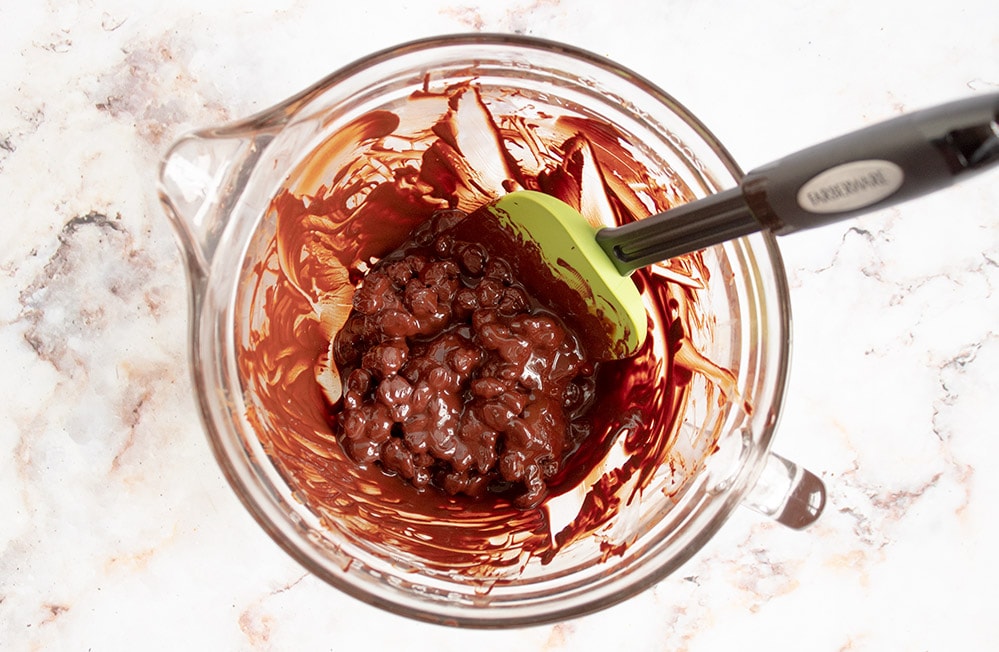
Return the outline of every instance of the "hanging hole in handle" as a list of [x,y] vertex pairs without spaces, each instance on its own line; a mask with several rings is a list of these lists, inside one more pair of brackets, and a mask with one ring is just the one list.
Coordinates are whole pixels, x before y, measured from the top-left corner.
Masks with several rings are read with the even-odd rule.
[[810,525],[818,519],[824,509],[826,501],[826,491],[822,480],[806,469],[772,452],[768,456],[766,464],[756,484],[746,497],[742,504],[790,528],[801,529]]

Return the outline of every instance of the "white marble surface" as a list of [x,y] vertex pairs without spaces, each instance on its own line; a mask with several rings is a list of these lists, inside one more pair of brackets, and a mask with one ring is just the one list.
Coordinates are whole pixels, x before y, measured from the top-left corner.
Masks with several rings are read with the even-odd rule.
[[0,351],[0,650],[307,650],[402,649],[465,650],[981,650],[999,645],[996,500],[999,486],[999,176],[981,177],[928,199],[782,241],[792,288],[795,347],[789,396],[775,449],[823,476],[830,494],[826,514],[809,530],[793,532],[740,510],[707,547],[671,579],[604,613],[551,626],[504,632],[458,631],[403,620],[354,601],[308,575],[264,535],[239,505],[215,466],[196,415],[186,363],[186,298],[181,260],[153,192],[157,160],[182,131],[260,110],[362,54],[411,38],[453,31],[513,31],[563,40],[621,61],[673,93],[703,118],[747,169],[802,146],[905,110],[999,88],[999,5],[992,0],[850,2],[675,0],[618,0],[608,3],[532,0],[369,2],[155,2],[49,1],[0,4]]

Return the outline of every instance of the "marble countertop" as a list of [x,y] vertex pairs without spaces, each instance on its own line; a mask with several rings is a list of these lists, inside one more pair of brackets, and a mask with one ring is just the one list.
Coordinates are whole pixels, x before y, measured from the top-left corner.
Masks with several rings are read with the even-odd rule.
[[464,31],[516,32],[566,41],[619,61],[662,86],[699,115],[746,169],[820,140],[901,112],[999,88],[999,6],[994,0],[742,3],[645,0],[587,3],[554,0],[426,1],[375,3],[190,1],[163,3],[94,0],[89,2],[4,3],[0,10],[0,189],[5,237],[0,238],[0,573],[0,648],[11,650],[345,650],[362,649],[507,650],[970,650],[994,648],[998,639],[999,567],[993,500],[999,500],[999,175],[981,176],[934,196],[835,226],[782,239],[794,312],[794,352],[788,397],[774,450],[821,475],[829,490],[826,512],[811,528],[794,532],[740,509],[710,543],[675,575],[623,604],[582,619],[515,631],[459,631],[405,620],[349,599],[305,572],[258,528],[228,488],[209,451],[196,410],[187,365],[187,298],[181,257],[155,195],[156,163],[181,132],[259,111],[363,54],[417,37]]

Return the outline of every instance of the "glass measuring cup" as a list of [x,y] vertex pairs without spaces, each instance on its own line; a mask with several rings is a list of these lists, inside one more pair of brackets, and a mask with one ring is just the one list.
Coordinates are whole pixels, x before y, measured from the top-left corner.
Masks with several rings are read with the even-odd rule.
[[[580,615],[625,599],[671,573],[703,546],[737,505],[745,504],[791,527],[803,527],[817,518],[824,504],[824,489],[817,477],[770,451],[784,389],[789,353],[789,305],[780,255],[771,237],[761,233],[705,250],[688,269],[664,267],[658,273],[677,282],[676,299],[685,297],[683,323],[690,346],[683,359],[665,354],[655,382],[670,383],[675,369],[695,370],[683,387],[654,398],[651,412],[669,414],[657,436],[662,454],[648,472],[630,472],[627,495],[606,519],[587,528],[572,528],[589,494],[645,453],[627,443],[627,424],[612,432],[604,451],[588,476],[560,489],[531,524],[509,535],[500,519],[435,506],[430,512],[404,511],[369,483],[330,480],[328,475],[350,476],[332,433],[322,431],[321,364],[297,374],[294,382],[272,382],[277,365],[256,374],[246,352],[271,341],[282,351],[302,351],[296,326],[270,318],[266,299],[282,281],[275,196],[316,197],[351,181],[339,173],[357,163],[436,138],[431,128],[456,100],[447,91],[471,84],[492,113],[556,138],[561,125],[597,121],[623,137],[629,159],[674,201],[687,201],[731,186],[742,172],[705,127],[675,100],[635,74],[599,57],[561,44],[520,37],[479,35],[444,37],[410,43],[366,57],[273,108],[244,121],[190,134],[174,145],[161,164],[160,195],[186,257],[191,293],[191,366],[203,419],[217,460],[241,501],[272,538],[312,573],[353,596],[409,617],[462,626],[521,626]],[[363,222],[364,193],[355,195],[346,219],[355,232],[379,233],[379,225]],[[314,433],[298,457],[288,454],[289,433]],[[392,114],[398,121],[370,132],[357,127]],[[576,535],[554,545],[566,527]],[[322,502],[309,488],[324,485]],[[340,245],[344,252],[357,244],[345,238]],[[302,358],[321,359],[321,347]],[[454,535],[474,530],[478,539]],[[447,560],[434,555],[448,548]]]

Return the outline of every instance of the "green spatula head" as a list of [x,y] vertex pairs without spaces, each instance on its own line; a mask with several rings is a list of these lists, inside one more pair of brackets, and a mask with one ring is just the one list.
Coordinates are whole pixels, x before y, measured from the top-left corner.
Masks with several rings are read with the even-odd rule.
[[532,191],[516,191],[483,208],[495,220],[502,231],[516,242],[521,249],[514,257],[522,263],[520,273],[532,277],[519,280],[537,288],[537,292],[551,300],[551,308],[577,329],[591,356],[597,359],[614,359],[626,357],[638,351],[646,337],[648,325],[646,310],[641,296],[633,281],[620,273],[595,238],[597,230],[569,205],[549,195]]

